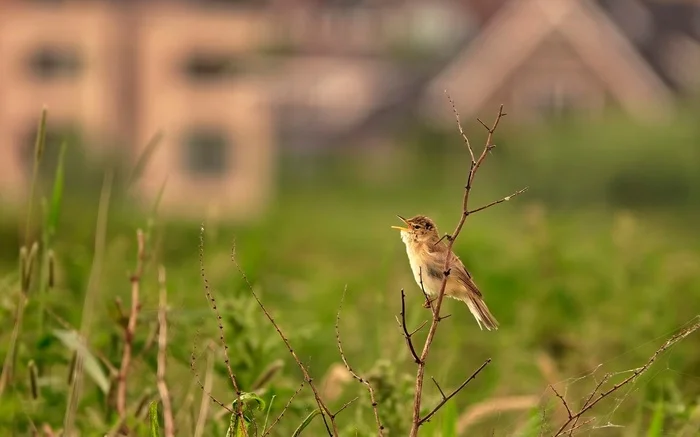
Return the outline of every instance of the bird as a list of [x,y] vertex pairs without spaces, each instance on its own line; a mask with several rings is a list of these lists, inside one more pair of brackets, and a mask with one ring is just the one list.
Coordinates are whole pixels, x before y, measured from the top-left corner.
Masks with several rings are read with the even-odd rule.
[[[407,226],[392,226],[392,228],[400,230],[401,239],[405,244],[410,266],[416,282],[430,298],[436,298],[440,291],[444,275],[446,257],[451,249],[439,235],[438,230],[433,220],[425,216],[420,215],[407,219],[399,215],[399,219]],[[499,325],[497,321],[488,309],[481,292],[460,259],[452,252],[450,259],[449,272],[444,295],[464,302],[476,320],[480,329],[497,330]],[[431,302],[426,302],[426,309]]]

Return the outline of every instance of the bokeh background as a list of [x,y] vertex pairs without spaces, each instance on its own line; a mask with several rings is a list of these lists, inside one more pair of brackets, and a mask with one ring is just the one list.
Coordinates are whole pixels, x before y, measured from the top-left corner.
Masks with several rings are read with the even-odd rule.
[[[361,398],[338,418],[344,435],[376,435],[364,388],[348,379],[335,344],[336,312],[347,287],[340,326],[346,356],[359,373],[370,376],[380,392],[379,411],[391,435],[407,435],[415,368],[396,322],[402,289],[406,289],[409,325],[417,326],[428,317],[394,225],[397,215],[425,214],[435,219],[441,232],[449,232],[459,219],[469,157],[444,90],[450,94],[474,149],[480,153],[487,134],[476,117],[490,125],[503,103],[507,113],[493,139],[496,145],[478,174],[470,204],[474,208],[528,186],[528,193],[469,217],[455,249],[474,276],[502,327],[496,332],[481,332],[463,304],[448,300],[426,372],[447,389],[455,387],[488,357],[494,361],[424,429],[424,435],[551,435],[567,416],[547,386],[553,384],[577,406],[607,372],[615,383],[643,364],[668,336],[700,315],[700,123],[700,7],[690,1],[633,0],[287,1],[2,1],[0,12],[0,351],[14,363],[0,394],[0,429],[3,435],[54,435],[45,430],[76,429],[83,435],[103,435],[120,419],[114,408],[114,374],[122,358],[124,314],[131,304],[129,275],[137,263],[136,229],[144,229],[147,245],[134,359],[128,378],[129,431],[142,436],[148,402],[156,399],[158,265],[167,271],[169,337],[167,373],[179,435],[224,435],[229,421],[224,409],[209,402],[195,380],[211,380],[212,395],[228,406],[235,397],[228,381],[217,325],[200,276],[200,223],[204,223],[203,266],[223,317],[233,369],[245,391],[255,391],[269,404],[272,419],[301,381],[300,371],[252,298],[229,256],[234,238],[239,262],[334,409],[356,396]],[[691,436],[700,433],[700,337],[694,335],[661,357],[645,375],[598,406],[580,435]],[[80,402],[70,407],[73,362],[82,326],[94,365],[87,368]],[[290,435],[314,406],[310,391],[301,392],[272,435]],[[31,283],[23,288],[17,253],[39,242]],[[37,162],[35,144],[43,107],[48,113],[42,158]],[[28,296],[14,354],[9,354],[21,295]],[[436,388],[426,384],[426,409],[440,398]],[[304,433],[325,435],[318,419]]]

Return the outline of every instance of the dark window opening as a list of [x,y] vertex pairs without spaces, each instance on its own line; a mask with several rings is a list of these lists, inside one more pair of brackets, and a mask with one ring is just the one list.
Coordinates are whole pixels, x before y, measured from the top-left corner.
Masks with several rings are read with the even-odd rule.
[[28,58],[28,66],[32,75],[43,80],[48,80],[60,78],[69,78],[78,76],[82,67],[82,63],[80,55],[75,48],[43,46],[33,51]]
[[228,171],[229,161],[230,142],[226,134],[219,129],[213,128],[198,128],[191,131],[184,136],[183,144],[184,148],[184,167],[189,174],[195,176],[222,176]]
[[557,87],[554,87],[550,89],[539,93],[535,95],[532,104],[533,109],[539,114],[547,118],[564,118],[577,110],[578,104],[576,97]]
[[235,76],[241,73],[241,66],[233,55],[222,53],[212,53],[198,52],[187,57],[184,62],[183,69],[185,74],[190,80],[198,82],[211,82],[224,80]]

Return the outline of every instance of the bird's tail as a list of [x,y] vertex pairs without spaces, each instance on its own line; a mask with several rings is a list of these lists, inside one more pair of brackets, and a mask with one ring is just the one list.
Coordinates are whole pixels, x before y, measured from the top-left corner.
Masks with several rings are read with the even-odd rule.
[[484,327],[488,330],[497,330],[499,325],[497,321],[490,312],[486,304],[480,296],[471,295],[464,298],[463,300],[467,305],[479,325],[480,329]]

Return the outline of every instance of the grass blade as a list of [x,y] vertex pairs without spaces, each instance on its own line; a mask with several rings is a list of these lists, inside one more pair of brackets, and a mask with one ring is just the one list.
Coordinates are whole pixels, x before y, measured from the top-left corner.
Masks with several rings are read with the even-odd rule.
[[158,401],[152,401],[149,406],[150,428],[150,437],[159,437],[160,433],[159,432],[158,409]]
[[302,431],[310,424],[313,419],[321,413],[320,409],[316,408],[311,412],[297,428],[292,435],[292,437],[296,437],[300,436]]
[[664,403],[661,397],[655,404],[654,412],[647,433],[647,437],[660,437],[664,434],[663,429],[665,416],[665,412]]
[[104,372],[97,359],[88,349],[80,338],[78,333],[74,331],[60,330],[54,330],[53,333],[66,347],[72,351],[76,351],[82,356],[85,370],[90,376],[104,394],[108,394],[110,382],[108,378]]
[[45,106],[42,110],[41,117],[39,123],[35,142],[34,153],[33,167],[28,204],[28,208],[26,221],[25,236],[26,245],[29,246],[31,224],[34,199],[39,170],[39,165],[44,152],[46,133],[47,109]]
[[46,228],[50,238],[54,236],[57,228],[60,212],[63,197],[65,173],[64,164],[64,158],[67,144],[64,140],[61,145],[54,181],[49,212],[47,217]]
[[144,170],[162,139],[163,135],[162,131],[159,131],[151,138],[140,155],[128,180],[127,187],[131,187],[135,182],[139,180],[142,175]]

